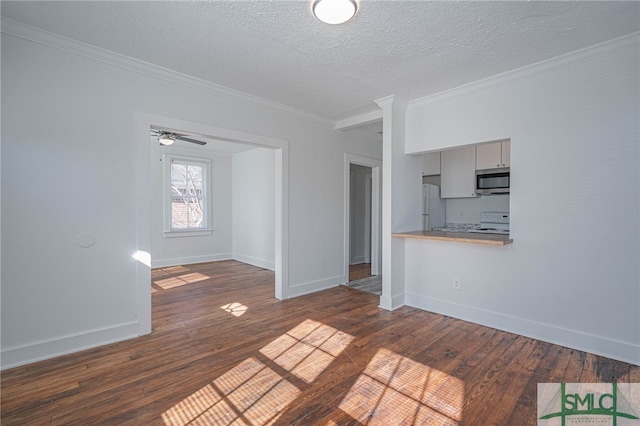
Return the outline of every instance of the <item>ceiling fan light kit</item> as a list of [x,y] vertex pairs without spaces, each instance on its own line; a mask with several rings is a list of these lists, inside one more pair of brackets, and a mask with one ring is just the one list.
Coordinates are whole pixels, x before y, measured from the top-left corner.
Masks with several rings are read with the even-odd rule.
[[158,136],[158,140],[160,144],[165,145],[172,145],[175,141],[176,138],[175,135],[168,133],[162,133]]
[[335,25],[344,23],[350,20],[355,14],[357,10],[357,4],[355,0],[314,0],[312,7],[313,12],[317,19],[328,24]]
[[207,144],[205,141],[190,138],[182,134],[169,131],[161,130],[151,129],[151,135],[157,137],[158,142],[162,145],[165,146],[171,145],[177,140],[203,146]]

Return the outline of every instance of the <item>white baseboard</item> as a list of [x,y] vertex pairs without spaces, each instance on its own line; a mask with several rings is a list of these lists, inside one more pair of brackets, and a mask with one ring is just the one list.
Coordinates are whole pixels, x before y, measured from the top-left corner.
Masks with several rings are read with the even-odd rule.
[[273,271],[275,270],[275,262],[272,260],[263,259],[245,255],[237,253],[233,253],[232,258],[237,261],[255,266]]
[[197,256],[193,256],[181,257],[162,259],[151,259],[151,267],[153,268],[168,267],[172,266],[192,264],[210,262],[224,260],[229,260],[233,259],[232,253],[220,253],[218,254],[205,255]]
[[454,303],[438,299],[410,293],[406,293],[405,301],[408,306],[445,315],[486,326],[547,342],[637,365],[640,365],[640,345],[636,345],[564,328],[469,306]]
[[138,322],[133,322],[102,329],[98,329],[74,335],[66,336],[59,338],[2,350],[2,356],[0,368],[3,370],[44,360],[108,344],[133,338],[138,336]]
[[367,260],[366,256],[360,256],[353,258],[349,265],[354,265],[366,263],[370,263],[371,262],[367,262]]
[[347,282],[346,275],[340,275],[324,279],[290,286],[289,289],[289,298],[295,297],[319,291],[338,286]]
[[380,302],[379,307],[388,310],[394,310],[399,308],[405,305],[405,294],[400,294],[392,297],[383,295],[380,296]]

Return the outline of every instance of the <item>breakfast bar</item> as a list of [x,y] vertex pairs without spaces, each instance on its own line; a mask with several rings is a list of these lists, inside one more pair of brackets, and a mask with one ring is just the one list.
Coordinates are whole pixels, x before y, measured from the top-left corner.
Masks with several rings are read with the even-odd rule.
[[435,240],[455,242],[501,246],[511,245],[513,241],[508,235],[488,234],[482,234],[467,232],[426,231],[419,230],[400,233],[393,233],[392,236],[398,238],[420,239],[431,240]]

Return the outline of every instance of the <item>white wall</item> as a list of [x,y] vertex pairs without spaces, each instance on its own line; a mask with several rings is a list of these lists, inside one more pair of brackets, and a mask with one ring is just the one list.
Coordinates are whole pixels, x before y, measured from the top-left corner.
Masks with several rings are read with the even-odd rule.
[[275,150],[259,148],[233,155],[232,164],[232,234],[233,259],[271,270],[275,269]]
[[[2,28],[2,272],[2,364],[4,368],[135,336],[145,318],[138,318],[137,270],[143,267],[131,256],[139,249],[138,228],[145,229],[150,218],[137,218],[137,202],[151,195],[136,193],[136,181],[150,176],[138,176],[139,160],[149,161],[151,148],[138,159],[138,149],[144,142],[136,132],[136,113],[150,114],[262,135],[289,142],[288,220],[289,266],[289,297],[344,283],[344,240],[343,161],[345,152],[379,159],[380,147],[375,138],[356,132],[335,131],[331,122],[281,106],[262,101],[145,64],[3,21]],[[94,236],[95,245],[82,249],[75,241]]]
[[[231,183],[231,156],[227,154],[217,154],[202,148],[189,149],[175,146],[160,146],[154,136],[151,143],[151,224],[151,263],[153,267],[157,267],[205,262],[232,258],[232,250],[231,201],[232,196]],[[211,175],[209,184],[211,189],[211,223],[213,230],[211,235],[199,236],[171,237],[165,237],[164,230],[164,202],[163,165],[162,158],[163,154],[172,154],[211,159]]]
[[[510,200],[512,248],[500,248],[428,241],[406,241],[406,303],[411,305],[590,352],[640,364],[640,253],[639,74],[639,38],[637,34],[612,43],[590,49],[458,90],[410,103],[407,115],[407,152],[417,152],[508,138],[512,140],[511,163],[512,182]],[[451,289],[453,277],[461,279],[462,290]]]

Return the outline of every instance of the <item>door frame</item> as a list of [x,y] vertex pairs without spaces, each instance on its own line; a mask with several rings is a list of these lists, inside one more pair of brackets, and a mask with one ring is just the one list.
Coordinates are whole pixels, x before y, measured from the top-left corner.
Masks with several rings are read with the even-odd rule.
[[136,251],[132,256],[136,261],[136,295],[138,323],[138,335],[151,334],[151,198],[151,184],[150,173],[151,149],[149,134],[152,126],[167,128],[225,141],[273,149],[275,154],[275,297],[281,300],[289,298],[289,224],[288,216],[289,152],[289,142],[285,140],[168,117],[145,113],[136,113],[134,118],[135,132],[137,174],[136,179]]
[[367,157],[346,153],[344,159],[344,252],[344,266],[343,270],[346,284],[349,280],[350,250],[350,193],[351,187],[350,168],[351,164],[361,165],[372,169],[371,212],[371,275],[379,275],[382,273],[381,268],[381,173],[382,161]]
[[[371,263],[372,256],[371,255],[371,247],[372,235],[371,212],[372,208],[370,208],[365,210],[365,215],[364,219],[365,223],[365,263]],[[373,179],[372,172],[367,171],[365,174],[365,206],[372,206],[372,187],[373,189],[372,181]]]

